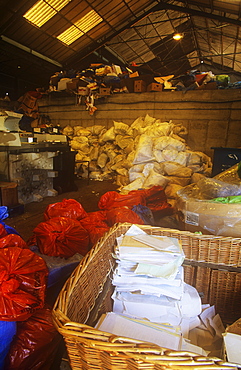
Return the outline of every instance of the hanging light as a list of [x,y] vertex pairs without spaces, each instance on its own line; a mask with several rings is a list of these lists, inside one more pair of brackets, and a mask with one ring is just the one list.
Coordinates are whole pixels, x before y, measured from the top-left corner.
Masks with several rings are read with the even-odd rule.
[[183,34],[181,33],[176,33],[173,35],[173,39],[177,41],[183,38]]

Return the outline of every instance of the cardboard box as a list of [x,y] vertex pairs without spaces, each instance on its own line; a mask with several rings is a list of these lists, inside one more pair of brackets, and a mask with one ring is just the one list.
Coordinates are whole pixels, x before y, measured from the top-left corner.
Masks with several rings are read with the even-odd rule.
[[132,78],[139,77],[139,74],[137,70],[136,72],[129,74],[129,78]]
[[9,207],[14,206],[18,204],[18,194],[17,183],[13,182],[0,182],[0,190],[1,206],[5,206]]
[[67,88],[67,83],[71,83],[72,81],[72,79],[66,78],[62,78],[58,83],[57,89],[60,91],[68,89]]
[[110,88],[104,87],[100,87],[99,90],[99,94],[103,96],[108,95],[110,95]]
[[240,352],[241,344],[241,318],[240,318],[226,328],[225,333],[221,334],[223,335],[225,352],[228,361],[236,364],[241,365],[241,350]]
[[83,96],[87,96],[89,93],[89,88],[87,87],[82,86],[78,86],[78,94]]
[[202,90],[216,90],[217,88],[217,83],[215,82],[210,82],[206,84],[204,84],[202,85],[197,87],[197,89]]
[[201,232],[204,234],[236,237],[241,238],[241,204],[224,204],[191,198],[178,197],[176,204],[177,212],[179,219],[180,227],[184,230],[194,232]]
[[163,89],[163,85],[159,83],[152,83],[148,85],[147,88],[147,92],[152,91],[162,91]]
[[71,81],[73,82],[67,82],[67,90],[77,90],[77,86],[78,88],[77,83],[76,81]]
[[145,92],[146,90],[146,85],[145,81],[141,80],[138,80],[134,81],[134,92]]

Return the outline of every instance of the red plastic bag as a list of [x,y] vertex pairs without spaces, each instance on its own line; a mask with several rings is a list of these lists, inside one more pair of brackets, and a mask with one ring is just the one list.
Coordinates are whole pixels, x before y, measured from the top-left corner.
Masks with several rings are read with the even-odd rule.
[[7,247],[0,249],[0,320],[7,321],[20,321],[25,320],[31,316],[36,310],[43,307],[44,303],[48,272],[48,271],[45,261],[29,249],[24,249],[16,246],[14,247]]
[[76,252],[84,255],[88,252],[89,248],[89,235],[87,231],[83,227],[79,221],[70,218],[64,217],[55,217],[45,222],[40,223],[33,231],[36,237],[37,245],[41,253],[51,256],[62,257],[67,258],[73,256]]
[[171,205],[167,202],[167,198],[163,187],[157,185],[147,189],[129,191],[128,195],[136,196],[136,194],[142,195],[145,199],[146,203],[146,205],[153,213],[157,212],[163,216],[169,215],[173,213],[173,209]]
[[167,202],[167,198],[164,189],[160,186],[153,186],[152,188],[148,189],[145,190],[146,201],[148,208],[150,208],[152,212],[158,212],[162,214],[163,216],[172,214],[173,213],[173,209],[171,205]]
[[131,209],[134,205],[139,205],[137,204],[146,205],[145,194],[146,193],[136,191],[134,192],[130,192],[126,195],[120,194],[114,191],[110,191],[101,196],[101,197],[98,203],[98,205],[99,209],[108,210],[125,206]]
[[87,213],[79,202],[73,199],[64,199],[60,202],[48,205],[44,213],[44,220],[48,220],[55,217],[67,217],[73,219],[79,220],[87,216]]
[[90,239],[90,247],[92,247],[108,230],[109,232],[109,226],[107,225],[106,218],[106,211],[95,211],[97,212],[92,212],[88,213],[88,216],[83,219],[79,221],[84,228],[88,231]]
[[19,322],[17,325],[17,333],[11,344],[10,349],[5,361],[6,369],[11,370],[15,369],[18,370],[35,370],[40,369],[49,370],[52,368],[59,345],[61,340],[61,336],[56,329],[52,321],[52,314],[50,308],[44,308],[37,311],[27,320],[23,322]]
[[143,225],[144,223],[144,221],[133,211],[127,207],[120,207],[118,208],[114,208],[108,211],[107,212],[107,222],[110,227],[114,225],[116,223],[122,223],[126,222],[134,224],[139,224]]
[[10,247],[14,247],[14,246],[22,248],[28,248],[27,244],[26,243],[19,235],[15,234],[8,234],[5,236],[0,238],[0,250],[1,248]]

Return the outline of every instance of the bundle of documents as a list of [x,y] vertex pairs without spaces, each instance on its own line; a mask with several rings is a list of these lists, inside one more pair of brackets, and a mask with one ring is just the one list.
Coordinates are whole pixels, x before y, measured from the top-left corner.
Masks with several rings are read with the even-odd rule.
[[176,350],[187,350],[206,356],[211,350],[206,344],[210,337],[219,339],[222,326],[219,316],[214,314],[214,308],[202,307],[200,296],[195,288],[185,283],[182,264],[184,260],[184,255],[181,244],[178,239],[161,236],[148,235],[136,225],[132,225],[126,233],[117,239],[117,245],[114,251],[117,263],[112,283],[116,287],[112,296],[113,302],[113,311],[102,316],[96,327],[100,330],[119,335],[154,343],[164,347]]
[[138,317],[143,317],[155,322],[160,323],[167,322],[172,325],[181,325],[184,318],[191,318],[196,316],[201,313],[201,301],[196,289],[184,283],[182,262],[184,261],[184,254],[179,239],[162,236],[147,235],[143,230],[133,224],[126,234],[117,238],[117,245],[115,249],[115,253],[117,261],[117,266],[114,273],[112,284],[116,287],[113,296],[114,306],[113,311],[117,313],[131,315]]

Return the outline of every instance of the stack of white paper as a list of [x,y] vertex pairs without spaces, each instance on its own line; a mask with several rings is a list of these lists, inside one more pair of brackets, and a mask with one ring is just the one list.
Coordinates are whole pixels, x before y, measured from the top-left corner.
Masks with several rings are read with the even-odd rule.
[[117,335],[117,336],[126,337],[153,343],[165,348],[175,350],[183,350],[196,353],[203,356],[208,355],[201,347],[191,344],[183,336],[179,326],[173,326],[167,323],[159,324],[143,319],[138,319],[125,315],[121,315],[111,312],[102,315],[96,327],[99,330]]
[[117,266],[114,273],[112,284],[116,287],[112,297],[114,301],[114,306],[113,311],[117,313],[132,315],[136,317],[141,317],[159,323],[167,322],[172,325],[181,325],[183,318],[191,318],[195,317],[201,313],[201,301],[199,296],[195,289],[184,283],[183,270],[182,264],[184,260],[184,255],[180,241],[175,238],[171,238],[164,236],[157,236],[149,235],[133,224],[126,234],[118,238],[115,252],[117,260]]
[[116,287],[112,296],[113,302],[113,312],[103,316],[97,325],[97,329],[118,335],[151,342],[170,349],[191,351],[203,355],[207,355],[204,349],[199,346],[200,338],[200,331],[207,322],[206,315],[210,314],[210,309],[203,313],[200,296],[195,288],[185,283],[182,264],[184,260],[184,255],[181,244],[177,239],[166,237],[148,235],[136,225],[132,225],[126,234],[118,238],[115,253],[117,261],[117,266],[114,272],[112,284]]

